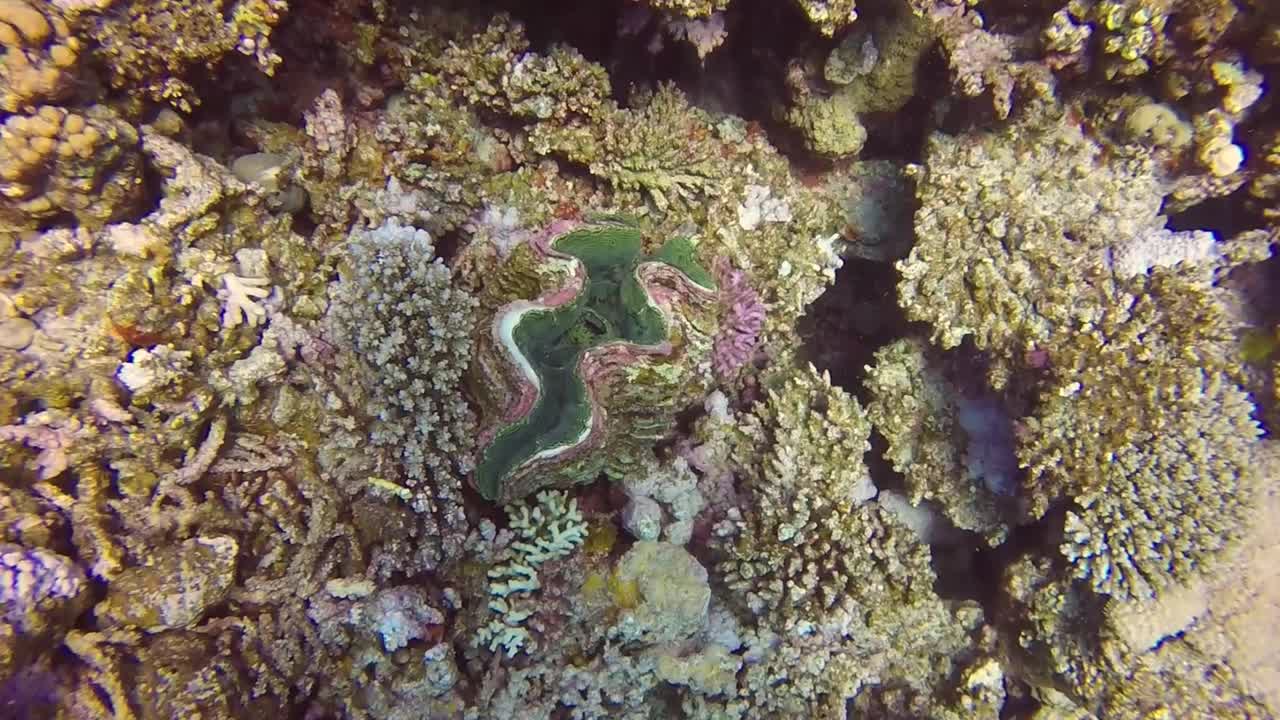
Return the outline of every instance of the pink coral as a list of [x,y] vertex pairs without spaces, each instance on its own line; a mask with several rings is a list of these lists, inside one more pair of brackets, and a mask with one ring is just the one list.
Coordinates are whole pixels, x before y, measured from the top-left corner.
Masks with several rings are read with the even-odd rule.
[[747,282],[745,274],[734,268],[724,257],[716,260],[715,269],[720,290],[721,303],[724,310],[724,322],[714,341],[712,360],[713,368],[718,376],[726,379],[731,377],[753,356],[759,341],[759,334],[764,325],[765,309],[756,290]]

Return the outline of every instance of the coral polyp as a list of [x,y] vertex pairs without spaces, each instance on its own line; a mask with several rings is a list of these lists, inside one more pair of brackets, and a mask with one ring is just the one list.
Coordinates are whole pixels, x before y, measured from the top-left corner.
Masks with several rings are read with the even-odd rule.
[[499,272],[500,276],[525,275],[528,282],[493,283],[497,288],[523,287],[549,276],[564,279],[533,298],[500,298],[491,321],[484,323],[473,386],[487,412],[482,451],[474,475],[474,486],[488,499],[510,502],[545,486],[563,486],[592,480],[598,473],[630,464],[634,454],[665,434],[675,411],[695,399],[706,382],[707,355],[716,307],[713,281],[694,258],[688,239],[672,238],[653,254],[645,254],[640,229],[625,220],[611,219],[560,227],[529,242],[531,253],[513,252]]

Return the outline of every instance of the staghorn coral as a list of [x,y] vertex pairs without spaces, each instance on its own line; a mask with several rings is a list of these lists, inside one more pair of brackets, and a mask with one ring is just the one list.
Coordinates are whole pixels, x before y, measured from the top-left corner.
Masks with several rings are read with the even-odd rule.
[[[589,482],[602,471],[615,475],[639,460],[654,442],[664,436],[674,414],[693,401],[708,381],[703,367],[711,345],[709,334],[715,315],[712,277],[696,263],[684,238],[671,239],[652,255],[643,255],[640,229],[621,221],[604,220],[578,227],[554,228],[531,245],[532,251],[508,260],[512,272],[529,278],[515,285],[518,295],[495,283],[483,303],[496,309],[492,317],[479,325],[477,359],[471,385],[485,412],[484,448],[475,471],[474,484],[485,498],[512,501],[544,487]],[[537,297],[529,299],[527,289],[552,269],[570,276]]]
[[95,106],[83,112],[45,105],[30,113],[9,115],[0,131],[0,231],[25,230],[68,215],[90,230],[127,216],[137,208],[143,197],[142,164],[138,133],[106,107]]
[[[91,24],[120,25],[133,8],[182,8],[185,2],[54,0],[35,9],[68,14],[86,46],[74,68],[74,94],[37,100],[86,117],[98,100],[129,117],[150,117],[149,90],[191,82],[210,100],[187,125],[166,112],[138,131],[157,208],[104,226],[68,212],[20,221],[0,247],[0,530],[28,552],[56,553],[92,573],[98,609],[69,632],[61,606],[48,633],[31,634],[0,702],[42,717],[574,717],[940,717],[1056,714],[1260,715],[1242,661],[1224,658],[1200,622],[1159,638],[1160,657],[1125,649],[1100,630],[1104,599],[1060,552],[1060,520],[1069,510],[1099,538],[1116,524],[1079,506],[1087,496],[1066,477],[1035,465],[1017,500],[1064,508],[982,558],[988,571],[1031,559],[1041,580],[981,589],[964,547],[922,547],[901,494],[845,504],[847,486],[862,488],[866,424],[895,425],[851,410],[847,393],[812,387],[801,411],[768,409],[804,352],[795,321],[832,281],[844,238],[865,245],[840,282],[877,281],[910,233],[878,216],[911,179],[896,171],[922,127],[966,128],[957,144],[975,143],[991,119],[964,99],[991,89],[999,111],[1029,110],[988,143],[1013,149],[998,171],[953,171],[990,181],[970,201],[941,196],[967,218],[1022,217],[1017,157],[1064,166],[1051,182],[1097,191],[1073,172],[1158,187],[1144,203],[1067,207],[1107,219],[1133,210],[1141,221],[1104,241],[1049,237],[1037,256],[1060,255],[1033,284],[1009,289],[1018,302],[974,309],[1001,323],[1079,298],[1081,309],[985,346],[1007,397],[956,371],[974,352],[911,353],[895,385],[880,365],[858,390],[902,405],[901,426],[932,420],[951,428],[951,481],[990,461],[988,422],[1026,401],[1037,417],[1017,427],[1025,451],[1057,421],[1094,429],[1087,411],[1053,395],[1080,377],[1115,385],[1119,408],[1141,407],[1138,383],[1149,380],[1229,402],[1233,421],[1206,433],[1234,457],[1239,445],[1218,430],[1245,431],[1231,323],[1204,316],[1209,283],[1249,253],[1208,231],[1174,231],[1152,208],[1181,208],[1253,180],[1266,196],[1267,97],[1257,97],[1269,25],[1229,19],[1228,5],[1274,13],[1255,2],[1180,2],[1166,24],[1174,54],[1140,78],[1142,97],[1113,104],[1089,90],[1088,63],[1104,60],[1078,26],[1062,25],[1062,47],[1045,55],[1039,33],[1057,4],[922,3],[957,86],[912,85],[919,118],[884,117],[895,138],[883,167],[840,186],[830,168],[790,162],[722,96],[759,8],[734,3],[718,15],[730,39],[701,69],[682,47],[684,88],[611,92],[609,69],[645,88],[644,62],[569,46],[596,15],[534,22],[535,52],[517,24],[474,4],[292,3],[297,22],[270,34],[292,77],[281,83],[224,62],[206,75],[184,47],[100,101],[94,70],[112,70],[106,48],[91,49]],[[377,378],[402,372],[378,393],[425,393],[432,409],[461,399],[451,350],[431,355],[450,367],[440,388],[411,359],[433,353],[432,330],[458,340],[510,298],[551,294],[571,283],[565,263],[543,262],[528,240],[585,207],[635,214],[644,252],[670,237],[690,237],[681,253],[706,268],[733,268],[697,318],[696,368],[687,378],[624,378],[676,386],[690,414],[614,418],[644,449],[618,468],[622,483],[557,492],[562,510],[576,501],[584,550],[540,565],[537,592],[509,594],[536,646],[507,660],[464,642],[491,617],[489,586],[528,581],[520,572],[489,578],[527,519],[481,523],[466,541],[459,466],[407,479],[403,444],[368,442]],[[356,293],[352,235],[390,230],[390,219],[424,228],[451,267],[420,285],[367,272],[371,293]],[[395,324],[367,304],[403,291],[416,311],[386,370],[353,351],[355,333],[337,333],[338,302],[363,303],[364,331]],[[1022,132],[1040,121],[1023,94],[1043,91],[1058,71],[1073,131]],[[800,605],[755,613],[724,572],[760,565],[757,595]],[[464,412],[453,407],[401,421],[424,454],[440,454],[427,431]],[[1129,365],[1106,372],[1072,345],[1097,329]],[[1190,447],[1209,400],[1174,408],[1170,436]],[[227,541],[215,567],[162,574],[211,537]],[[738,373],[710,396],[714,339],[727,337]],[[1027,257],[1009,236],[984,248],[994,278]],[[767,41],[749,48],[765,92],[781,69]],[[970,253],[941,258],[926,287],[970,268]],[[945,360],[948,403],[924,396],[935,359]],[[783,3],[782,14],[822,8],[842,23],[849,3]],[[1237,194],[1174,223],[1228,211],[1247,226]],[[986,627],[972,603],[938,600],[933,584],[949,598],[981,596],[995,610]],[[865,56],[845,51],[827,81],[844,80]],[[977,221],[943,241],[968,248],[987,227]],[[894,336],[831,339],[869,352]],[[925,155],[923,172],[948,175],[946,154]],[[1153,506],[1184,490],[1174,467]],[[716,3],[663,2],[668,30],[682,8]],[[255,3],[221,3],[224,25]],[[447,295],[466,308],[457,319],[432,298]],[[1189,464],[1221,492],[1217,469]],[[278,196],[304,186],[311,207]],[[886,336],[905,333],[896,316],[881,324]],[[816,28],[799,43],[829,46]],[[193,601],[170,591],[185,578]],[[620,525],[646,541],[617,540]],[[1137,356],[1161,372],[1134,371]]]
[[545,562],[567,556],[583,543],[588,531],[574,500],[569,500],[564,492],[545,490],[537,494],[537,504],[518,503],[508,507],[508,513],[516,538],[510,545],[505,560],[488,571],[490,600],[487,608],[499,615],[480,628],[475,637],[475,644],[492,652],[504,651],[509,659],[520,652],[533,653],[535,640],[524,624],[536,611],[536,606],[528,603],[528,597],[540,588],[538,567]]

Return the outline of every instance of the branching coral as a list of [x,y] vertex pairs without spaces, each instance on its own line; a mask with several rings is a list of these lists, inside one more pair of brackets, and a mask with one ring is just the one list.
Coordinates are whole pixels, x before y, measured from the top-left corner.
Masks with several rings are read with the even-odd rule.
[[1013,358],[1073,320],[1091,321],[1107,301],[1106,292],[1083,268],[1103,268],[1106,250],[1163,223],[1158,215],[1162,191],[1150,163],[1141,159],[1104,158],[1100,148],[1067,119],[1053,112],[1046,116],[1026,116],[1004,129],[956,137],[935,134],[927,145],[925,166],[916,191],[922,204],[915,217],[917,242],[908,258],[899,262],[899,300],[909,317],[932,323],[934,340],[944,348],[956,347],[965,337],[1005,358]]
[[[1202,291],[1175,276],[1160,275],[1138,284],[1132,308],[1111,310],[1096,326],[1070,335],[1069,341],[1050,350],[1056,372],[1034,416],[1026,421],[1025,441],[1019,452],[1029,470],[1030,497],[1042,508],[1046,492],[1065,488],[1079,506],[1068,513],[1063,552],[1099,592],[1119,597],[1150,597],[1174,580],[1190,578],[1245,530],[1252,502],[1250,458],[1259,431],[1248,396],[1236,385],[1215,340],[1223,334],[1221,312],[1210,299],[1196,299]],[[1191,352],[1180,346],[1192,337],[1200,346]]]
[[476,644],[492,652],[503,651],[509,659],[520,652],[530,652],[534,639],[523,623],[535,612],[524,599],[540,588],[537,569],[542,563],[568,555],[584,541],[587,529],[575,500],[569,500],[564,492],[545,490],[537,494],[537,505],[531,506],[522,502],[509,507],[511,526],[518,536],[511,544],[507,561],[489,570],[489,609],[499,615],[477,631]]
[[737,520],[721,528],[728,558],[719,566],[730,586],[743,593],[751,610],[791,619],[820,616],[857,592],[859,573],[886,571],[879,563],[888,562],[908,584],[914,560],[924,562],[923,555],[899,554],[893,524],[878,508],[861,505],[876,492],[861,458],[868,448],[869,425],[858,402],[811,368],[787,376],[744,420],[733,455],[753,498],[752,507]]
[[915,93],[916,65],[935,41],[928,21],[912,13],[903,5],[888,19],[875,25],[874,31],[865,31],[860,28],[848,34],[827,58],[823,74],[827,84],[837,86],[830,94],[814,92],[806,82],[796,93],[795,104],[787,112],[787,120],[803,134],[809,148],[820,155],[836,158],[855,155],[861,150],[868,134],[859,116],[875,113],[892,113],[899,110]]
[[98,43],[95,54],[109,68],[111,85],[153,100],[168,101],[187,111],[200,100],[183,76],[195,66],[215,67],[227,52],[234,50],[256,58],[258,65],[269,75],[281,60],[267,42],[271,31],[281,20],[287,8],[286,0],[149,0],[113,5],[91,26],[90,35]]
[[750,503],[717,526],[718,547],[725,557],[716,569],[757,618],[760,648],[748,651],[737,694],[751,709],[745,717],[790,717],[805,713],[842,718],[845,703],[870,685],[901,682],[923,691],[938,673],[947,673],[944,655],[967,644],[966,631],[978,619],[972,607],[954,614],[934,594],[928,549],[880,503],[867,499],[874,493],[861,460],[871,428],[856,400],[810,369],[790,372],[779,380],[736,429],[732,459]]
[[333,321],[358,366],[363,369],[368,396],[367,414],[373,419],[370,441],[397,456],[403,471],[392,470],[414,493],[412,504],[419,512],[439,514],[442,534],[450,537],[466,531],[461,502],[461,476],[470,470],[474,418],[464,399],[458,393],[471,356],[471,330],[476,302],[468,293],[451,285],[451,270],[435,256],[433,243],[427,232],[389,221],[377,228],[353,231],[348,243],[350,263],[342,281],[333,288]]
[[[907,498],[915,505],[927,500],[939,505],[944,513],[959,528],[981,532],[994,542],[1003,539],[1006,530],[997,505],[997,493],[991,490],[1013,483],[1014,460],[1011,436],[1008,449],[1008,466],[1005,478],[985,477],[975,471],[982,460],[971,453],[967,469],[963,449],[966,428],[960,416],[962,399],[959,391],[942,374],[924,342],[906,338],[877,351],[874,365],[867,368],[867,383],[872,399],[866,411],[871,422],[889,443],[887,458],[896,470],[905,476]],[[979,448],[985,438],[976,438],[971,447]],[[986,468],[994,475],[1001,474],[1002,468]]]

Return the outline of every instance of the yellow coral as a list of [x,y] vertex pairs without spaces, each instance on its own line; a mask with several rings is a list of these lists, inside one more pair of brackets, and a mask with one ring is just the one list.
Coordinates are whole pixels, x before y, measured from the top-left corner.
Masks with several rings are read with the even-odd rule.
[[77,62],[81,48],[81,42],[73,36],[66,20],[44,2],[33,3],[28,0],[0,0],[0,43],[3,47],[3,56],[0,60],[0,109],[11,112],[28,109],[35,103],[56,99],[68,89],[72,79],[70,71]]
[[142,191],[141,160],[137,133],[130,125],[121,121],[108,109],[98,106],[79,113],[48,105],[35,109],[31,114],[10,116],[0,129],[0,232],[24,230],[65,213],[73,216],[83,225],[100,226],[123,215],[137,202]]

